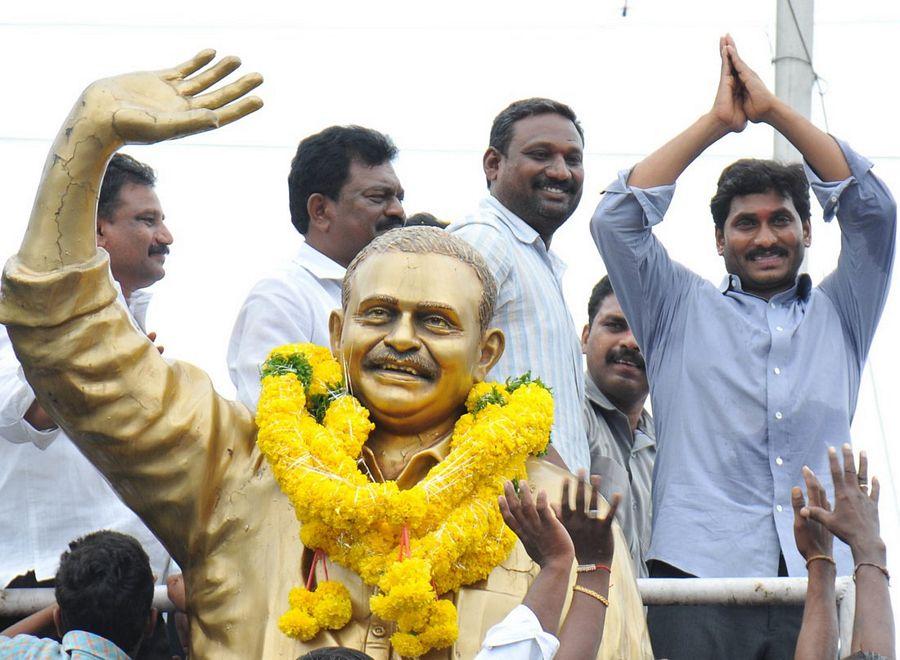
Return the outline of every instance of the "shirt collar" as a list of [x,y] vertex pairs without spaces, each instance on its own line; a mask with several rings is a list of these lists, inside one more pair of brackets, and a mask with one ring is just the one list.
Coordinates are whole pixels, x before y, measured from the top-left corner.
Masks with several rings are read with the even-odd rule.
[[492,213],[511,230],[516,239],[523,243],[530,245],[540,242],[542,246],[545,246],[539,234],[528,224],[514,213],[508,209],[498,200],[494,197],[489,195],[483,199],[481,203],[482,209]]
[[[425,477],[430,469],[445,459],[449,455],[452,432],[444,438],[431,446],[421,450],[412,456],[395,481],[399,489],[404,490],[414,486]],[[375,481],[384,482],[385,480],[372,451],[364,445],[362,449],[362,455],[366,465]]]
[[344,267],[334,261],[304,241],[301,245],[297,253],[294,258],[294,262],[309,272],[318,279],[324,279],[342,281],[346,271]]
[[[772,299],[778,301],[796,298],[805,301],[809,298],[812,289],[811,278],[807,273],[802,273],[797,276],[795,283],[791,288],[772,297]],[[719,288],[720,292],[725,293],[731,290],[744,293],[739,275],[731,274],[727,274],[723,279]]]
[[[613,413],[625,416],[617,407],[613,405],[597,386],[589,373],[585,372],[585,396],[591,403],[601,408],[606,412]],[[645,446],[655,446],[655,441],[652,436],[653,434],[653,428],[649,413],[644,409],[641,414],[637,430],[635,434],[635,441],[633,449],[636,450]],[[639,441],[639,436],[643,436],[646,440],[640,439]]]
[[554,252],[548,249],[540,235],[529,225],[506,207],[494,197],[489,195],[482,200],[480,206],[481,210],[493,215],[508,228],[516,239],[523,244],[533,246],[547,256],[557,277],[562,278],[567,268],[567,264]]
[[71,651],[76,651],[87,657],[94,657],[100,660],[130,660],[128,655],[121,650],[116,644],[101,636],[81,630],[73,630],[66,633],[61,640],[62,650],[69,656]]

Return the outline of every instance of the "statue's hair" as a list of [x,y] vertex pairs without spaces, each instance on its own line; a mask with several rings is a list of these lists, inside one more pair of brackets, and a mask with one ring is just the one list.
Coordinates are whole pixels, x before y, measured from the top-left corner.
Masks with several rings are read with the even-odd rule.
[[488,328],[493,316],[497,292],[496,283],[483,257],[465,241],[440,229],[424,226],[397,228],[378,236],[363,249],[349,265],[343,280],[342,291],[342,307],[346,313],[350,297],[352,281],[360,264],[373,255],[391,252],[423,254],[440,254],[457,260],[471,267],[482,285],[482,295],[479,304],[479,319],[482,332]]

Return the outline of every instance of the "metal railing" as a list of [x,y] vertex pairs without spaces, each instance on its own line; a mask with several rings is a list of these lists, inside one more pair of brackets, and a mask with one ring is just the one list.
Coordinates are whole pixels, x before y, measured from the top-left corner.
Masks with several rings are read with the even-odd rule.
[[[637,580],[644,605],[713,605],[758,606],[775,604],[792,605],[802,605],[805,599],[807,584],[807,578],[654,578]],[[0,617],[26,616],[55,602],[53,589],[45,588],[0,590]],[[855,585],[851,577],[838,577],[835,590],[841,648],[850,649],[855,601]],[[169,611],[174,608],[167,596],[165,586],[156,586],[154,596],[154,606],[161,611]]]

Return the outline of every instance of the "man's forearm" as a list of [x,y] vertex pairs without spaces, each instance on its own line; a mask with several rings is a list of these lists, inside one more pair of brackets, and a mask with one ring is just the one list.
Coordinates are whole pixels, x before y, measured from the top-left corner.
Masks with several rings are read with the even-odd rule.
[[640,188],[648,188],[673,184],[684,171],[704,150],[729,133],[731,131],[711,114],[705,114],[684,131],[636,165],[628,179],[628,185]]
[[542,569],[528,591],[523,602],[535,615],[544,631],[557,636],[560,616],[565,600],[567,587],[573,559],[569,558],[567,562],[550,563]]
[[837,142],[830,136],[816,127],[811,122],[785,103],[778,101],[765,121],[786,138],[799,152],[823,181],[841,181],[851,176],[851,172],[844,156]]
[[835,658],[837,654],[837,643],[838,637],[835,601],[835,581],[836,569],[832,563],[822,560],[810,562],[808,584],[801,628],[794,656],[795,660],[819,660],[825,658]]
[[894,658],[894,624],[887,577],[877,566],[886,566],[886,553],[884,544],[880,540],[868,548],[853,548],[854,561],[858,567],[855,572],[856,582],[856,597],[851,652],[862,651],[881,654],[888,658]]
[[[597,657],[602,640],[607,608],[607,606],[591,595],[575,592],[560,635],[560,649],[556,656],[557,660],[577,660]],[[606,598],[609,593],[610,574],[601,570],[588,573],[578,573],[576,584]]]

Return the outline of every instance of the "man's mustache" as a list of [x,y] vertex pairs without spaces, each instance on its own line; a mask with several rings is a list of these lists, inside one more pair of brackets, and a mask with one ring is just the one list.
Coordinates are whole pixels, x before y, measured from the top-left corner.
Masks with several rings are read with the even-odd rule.
[[745,255],[748,260],[754,260],[762,257],[775,256],[785,257],[789,254],[783,247],[774,246],[767,248],[757,248],[750,251]]
[[149,248],[148,254],[152,256],[157,254],[168,255],[170,251],[168,245],[154,245]]
[[363,360],[363,367],[367,369],[375,369],[389,367],[413,370],[417,375],[432,380],[436,378],[438,370],[434,362],[420,351],[414,351],[400,352],[390,347],[382,345],[369,352]]
[[570,178],[565,180],[555,180],[545,176],[546,175],[540,175],[535,178],[534,183],[534,188],[555,187],[567,193],[576,193],[578,188],[574,178]]
[[610,351],[607,355],[606,363],[610,364],[621,361],[624,361],[632,364],[644,372],[646,370],[645,361],[640,351],[630,349],[622,347]]

